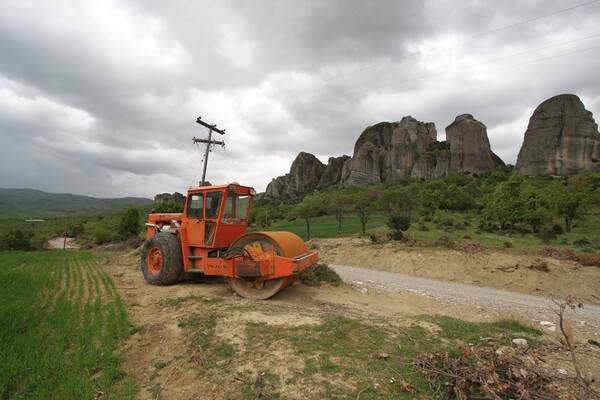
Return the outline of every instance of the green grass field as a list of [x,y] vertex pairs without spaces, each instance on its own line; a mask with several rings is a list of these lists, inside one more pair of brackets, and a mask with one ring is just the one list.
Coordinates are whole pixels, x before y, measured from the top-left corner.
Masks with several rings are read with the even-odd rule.
[[121,366],[121,355],[117,347],[129,336],[130,327],[125,308],[111,279],[92,258],[91,252],[54,251],[50,252],[10,252],[0,253],[0,280],[2,287],[0,297],[0,399],[83,399],[104,398],[122,399],[134,398],[134,380],[126,378]]

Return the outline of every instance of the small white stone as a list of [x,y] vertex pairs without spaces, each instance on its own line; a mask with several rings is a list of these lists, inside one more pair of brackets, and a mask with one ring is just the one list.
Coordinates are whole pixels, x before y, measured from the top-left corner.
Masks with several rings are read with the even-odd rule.
[[566,370],[562,369],[558,369],[558,372],[563,375],[567,375],[568,374]]
[[518,338],[517,339],[513,339],[512,342],[513,344],[521,346],[524,346],[528,344],[527,340]]

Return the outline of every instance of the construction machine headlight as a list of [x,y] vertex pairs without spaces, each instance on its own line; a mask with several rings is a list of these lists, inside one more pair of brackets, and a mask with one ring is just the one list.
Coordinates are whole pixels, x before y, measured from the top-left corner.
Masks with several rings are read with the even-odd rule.
[[256,195],[256,190],[252,188],[252,189],[249,190],[249,194],[252,195]]
[[232,192],[235,192],[237,188],[237,186],[232,184],[231,183],[228,187],[228,190]]

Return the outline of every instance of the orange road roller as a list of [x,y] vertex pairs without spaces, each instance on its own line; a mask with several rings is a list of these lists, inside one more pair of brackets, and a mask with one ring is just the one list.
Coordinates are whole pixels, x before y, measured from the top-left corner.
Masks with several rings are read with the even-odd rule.
[[141,252],[141,267],[145,280],[152,285],[169,285],[175,283],[184,272],[226,276],[232,289],[242,297],[254,300],[268,299],[301,277],[304,272],[318,261],[318,253],[308,250],[303,240],[291,232],[246,232],[253,200],[256,193],[253,188],[232,183],[224,185],[189,188],[183,213],[172,213],[150,214],[146,230],[146,241]]

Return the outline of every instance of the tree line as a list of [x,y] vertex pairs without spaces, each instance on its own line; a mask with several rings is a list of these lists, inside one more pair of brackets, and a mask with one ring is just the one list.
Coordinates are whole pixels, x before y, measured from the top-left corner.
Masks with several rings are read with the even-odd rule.
[[479,175],[455,174],[430,180],[408,179],[398,182],[387,182],[375,187],[364,189],[357,188],[339,189],[309,194],[296,204],[284,201],[273,203],[262,201],[256,202],[251,220],[260,228],[267,228],[274,222],[285,219],[291,220],[299,218],[304,220],[309,238],[313,218],[324,215],[334,216],[337,221],[338,235],[342,236],[345,216],[355,213],[361,224],[362,235],[366,233],[368,222],[373,213],[382,213],[386,215],[391,239],[400,239],[415,218],[429,220],[439,211],[467,212],[474,211],[478,213],[482,225],[493,226],[505,232],[510,236],[517,230],[538,234],[557,225],[567,233],[593,209],[600,205],[600,173],[583,173],[569,178],[544,176],[526,177],[514,171],[510,166]]

